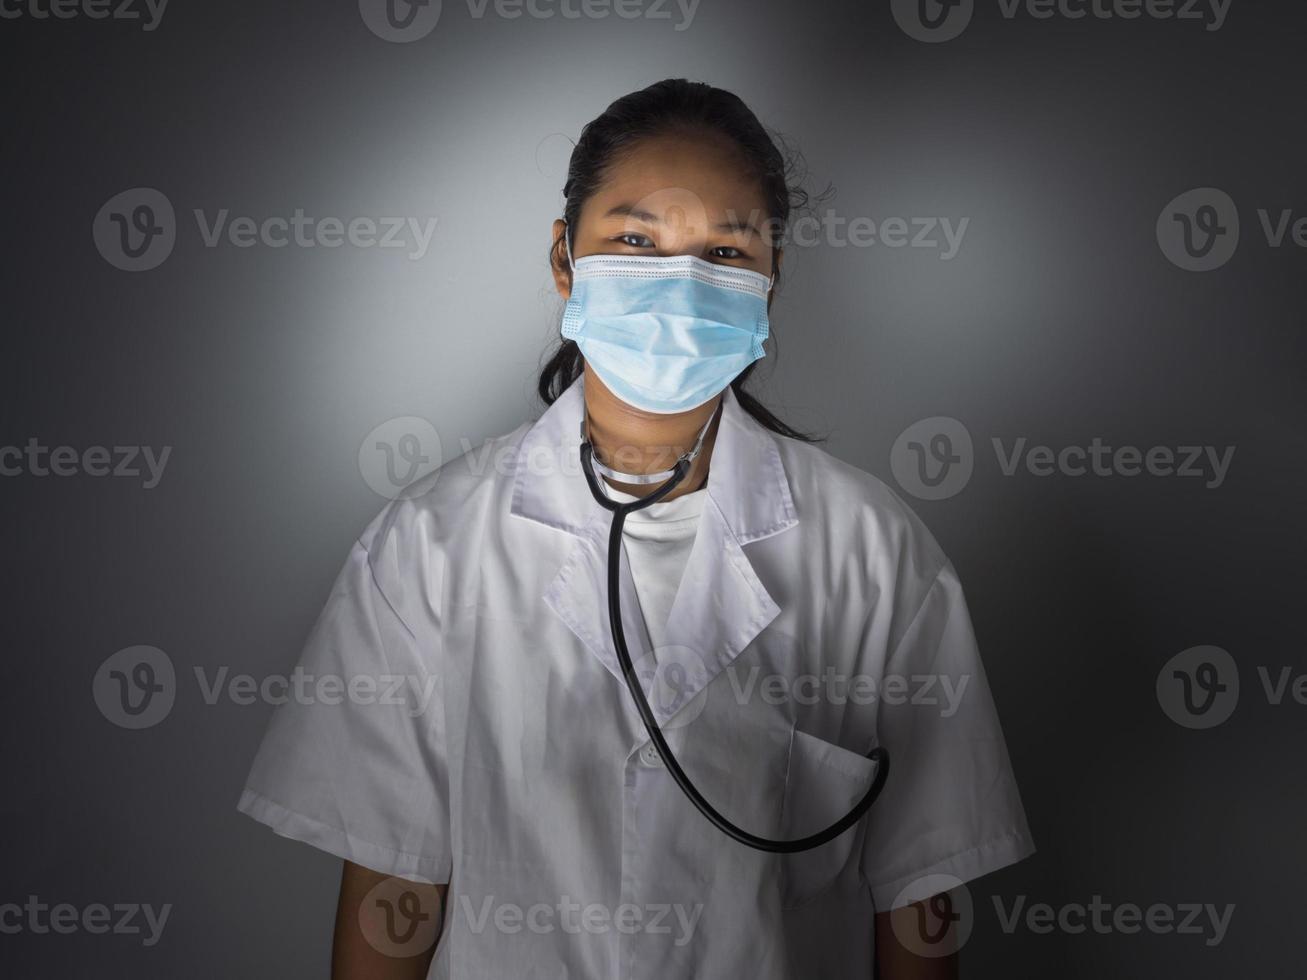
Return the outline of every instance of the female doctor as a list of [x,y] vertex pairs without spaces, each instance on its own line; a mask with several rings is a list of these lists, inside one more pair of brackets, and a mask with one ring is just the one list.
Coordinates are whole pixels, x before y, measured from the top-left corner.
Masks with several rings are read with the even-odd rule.
[[769,334],[768,313],[782,258],[780,244],[795,199],[784,158],[752,112],[732,93],[671,79],[621,98],[584,129],[571,157],[563,218],[553,223],[552,274],[565,305],[561,344],[539,379],[546,412],[477,453],[448,463],[387,507],[359,537],[309,639],[300,665],[311,676],[341,678],[352,696],[279,706],[254,763],[239,808],[276,831],[344,858],[333,951],[334,978],[775,978],[951,977],[969,924],[960,884],[1027,856],[1033,847],[956,573],[923,524],[882,482],[823,453],[761,406],[744,388]]

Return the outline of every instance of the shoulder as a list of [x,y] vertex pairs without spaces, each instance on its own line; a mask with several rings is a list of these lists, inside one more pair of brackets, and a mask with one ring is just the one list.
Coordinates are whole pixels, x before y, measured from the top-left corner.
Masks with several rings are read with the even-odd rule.
[[833,456],[818,446],[767,432],[777,447],[792,494],[805,549],[827,547],[855,555],[865,566],[891,578],[902,588],[927,591],[941,572],[950,567],[949,560],[933,534],[914,510],[881,479]]
[[422,595],[436,609],[443,590],[445,559],[465,542],[477,540],[488,514],[511,493],[519,446],[533,423],[527,422],[508,433],[490,439],[445,463],[429,474],[407,487],[371,520],[358,538],[377,586],[401,612]]

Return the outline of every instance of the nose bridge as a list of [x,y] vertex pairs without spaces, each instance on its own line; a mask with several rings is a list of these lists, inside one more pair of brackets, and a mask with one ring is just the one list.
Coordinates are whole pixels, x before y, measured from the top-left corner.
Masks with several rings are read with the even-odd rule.
[[689,255],[699,258],[703,257],[704,245],[702,241],[684,240],[678,243],[660,244],[657,253],[660,257],[671,257]]
[[701,258],[706,248],[707,242],[706,229],[689,224],[678,226],[668,224],[658,242],[657,253],[662,256],[692,255]]
[[701,256],[707,244],[708,234],[706,210],[701,200],[691,192],[686,191],[675,194],[668,193],[662,209],[662,232],[658,237],[658,254],[666,256],[688,254]]

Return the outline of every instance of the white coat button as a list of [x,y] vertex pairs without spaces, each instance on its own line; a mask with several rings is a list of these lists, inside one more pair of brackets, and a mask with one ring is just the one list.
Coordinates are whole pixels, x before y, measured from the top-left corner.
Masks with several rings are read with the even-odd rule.
[[655,745],[651,741],[641,748],[639,755],[641,763],[647,767],[654,768],[659,768],[663,767],[663,763],[659,753]]

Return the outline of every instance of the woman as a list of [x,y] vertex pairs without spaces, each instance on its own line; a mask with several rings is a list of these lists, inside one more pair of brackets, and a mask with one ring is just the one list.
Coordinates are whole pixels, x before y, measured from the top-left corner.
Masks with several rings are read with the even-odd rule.
[[[566,304],[562,343],[539,379],[547,412],[474,456],[513,463],[501,468],[455,459],[384,510],[359,539],[306,647],[303,670],[405,698],[340,697],[278,708],[239,806],[254,818],[345,859],[333,958],[335,977],[640,977],[861,978],[953,975],[956,950],[935,942],[958,916],[937,892],[1025,857],[1033,848],[955,572],[926,528],[881,482],[818,451],[743,390],[762,347],[793,199],[784,158],[751,111],[731,93],[673,79],[619,99],[584,130],[570,160],[564,215],[553,226],[552,275]],[[868,814],[831,840],[799,853],[776,853],[734,840],[689,800],[656,742],[660,732],[675,761],[721,819],[747,837],[789,841],[828,829],[886,779]],[[608,607],[609,500],[631,505],[657,491],[679,459],[673,489],[619,526],[617,631]],[[626,646],[643,685],[628,691],[622,660]],[[654,732],[641,716],[645,691]]]

